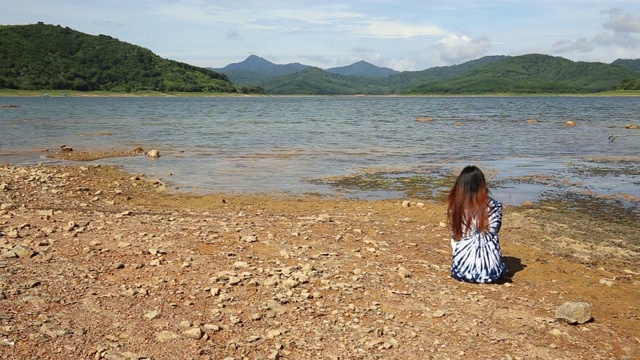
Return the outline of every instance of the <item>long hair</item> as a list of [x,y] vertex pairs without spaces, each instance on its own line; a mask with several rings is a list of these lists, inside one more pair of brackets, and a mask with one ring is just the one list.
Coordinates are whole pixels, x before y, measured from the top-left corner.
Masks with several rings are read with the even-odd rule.
[[474,219],[479,232],[488,232],[488,225],[489,221],[488,216],[489,194],[484,175],[478,167],[474,166],[466,166],[459,175],[448,197],[448,220],[455,240],[460,240],[468,229],[471,227]]

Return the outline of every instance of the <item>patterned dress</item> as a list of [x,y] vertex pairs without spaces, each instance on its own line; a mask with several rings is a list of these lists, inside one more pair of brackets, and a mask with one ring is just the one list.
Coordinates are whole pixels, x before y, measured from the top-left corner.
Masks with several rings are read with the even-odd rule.
[[502,217],[502,204],[494,199],[490,197],[489,212],[489,218],[488,233],[483,233],[478,231],[475,219],[472,223],[469,230],[465,233],[460,241],[451,240],[453,251],[453,256],[451,270],[452,277],[458,280],[462,281],[478,283],[486,283],[496,281],[506,273],[506,267],[502,259],[502,255],[499,240],[498,233],[501,227]]

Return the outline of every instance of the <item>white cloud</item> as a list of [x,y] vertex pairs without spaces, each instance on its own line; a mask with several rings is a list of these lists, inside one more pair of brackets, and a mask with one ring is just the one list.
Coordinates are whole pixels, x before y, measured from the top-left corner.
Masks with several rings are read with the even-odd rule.
[[604,49],[611,49],[619,51],[625,49],[636,49],[640,48],[640,38],[633,37],[632,33],[640,32],[640,17],[629,12],[625,12],[619,9],[612,9],[602,12],[609,15],[609,19],[603,25],[604,28],[612,30],[611,32],[602,32],[589,37],[584,37],[573,40],[564,40],[558,41],[552,44],[551,49],[552,53],[568,53],[572,52],[583,53],[589,53]]
[[631,12],[625,12],[620,9],[611,9],[603,12],[609,14],[609,20],[602,27],[618,32],[640,33],[640,16],[632,14]]
[[405,38],[429,36],[442,35],[447,33],[447,31],[437,26],[428,24],[418,25],[383,19],[374,19],[369,22],[358,26],[352,27],[353,34],[364,37],[385,38]]
[[484,56],[491,46],[490,40],[485,37],[481,37],[474,39],[472,39],[465,35],[460,36],[454,35],[447,35],[439,40],[433,47],[435,51],[436,56],[442,61],[449,64],[467,60],[475,59]]

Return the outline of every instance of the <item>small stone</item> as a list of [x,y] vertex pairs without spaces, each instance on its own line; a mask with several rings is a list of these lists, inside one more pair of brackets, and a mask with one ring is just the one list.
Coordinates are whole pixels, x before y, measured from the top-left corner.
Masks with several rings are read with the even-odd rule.
[[191,322],[187,320],[184,320],[180,322],[179,326],[182,328],[190,328],[192,327],[192,323]]
[[410,278],[412,274],[411,273],[410,271],[405,268],[401,266],[398,270],[398,275],[402,278]]
[[254,236],[244,236],[243,238],[242,236],[242,241],[250,243],[257,242],[257,238]]
[[178,334],[168,331],[161,331],[163,332],[156,333],[156,339],[161,342],[177,339],[179,337]]
[[44,217],[48,217],[53,216],[53,210],[38,210],[37,213],[37,215]]
[[558,329],[552,329],[549,333],[554,336],[561,336],[564,334]]
[[35,255],[34,251],[28,247],[21,245],[16,245],[12,250],[18,257],[23,258],[29,258]]
[[610,287],[614,284],[612,280],[608,279],[600,279],[599,282],[599,284],[605,285]]
[[10,250],[7,250],[2,252],[2,257],[5,258],[16,258],[19,256],[16,253]]
[[246,341],[244,342],[251,343],[255,342],[261,339],[261,337],[259,336],[257,336],[253,335],[255,336],[250,336],[244,340]]
[[432,315],[433,318],[440,318],[445,316],[445,312],[441,310],[437,310],[433,312]]
[[439,222],[439,227],[445,228],[447,225],[445,222]]
[[1,204],[0,205],[0,210],[10,210],[14,209],[14,205],[10,203],[3,203]]
[[161,259],[154,259],[150,261],[150,265],[153,266],[159,266],[161,263]]
[[246,262],[242,261],[238,261],[233,264],[234,268],[238,269],[243,268],[248,268],[249,266],[250,265]]
[[158,318],[160,315],[161,314],[157,311],[154,310],[149,312],[144,315],[145,318],[151,320]]
[[197,340],[201,339],[203,335],[203,334],[202,330],[198,327],[187,330],[188,331],[183,332],[183,334],[184,336]]

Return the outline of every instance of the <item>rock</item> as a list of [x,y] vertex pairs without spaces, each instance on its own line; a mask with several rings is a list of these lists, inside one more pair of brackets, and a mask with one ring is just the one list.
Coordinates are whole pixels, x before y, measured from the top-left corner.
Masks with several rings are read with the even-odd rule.
[[410,271],[405,268],[401,266],[398,270],[398,275],[402,278],[410,278],[412,275]]
[[42,216],[46,217],[49,216],[53,216],[53,210],[39,210],[35,213],[39,215],[37,216]]
[[410,207],[410,201],[405,200],[405,201],[402,202],[402,207],[406,207],[404,208]]
[[605,285],[610,287],[613,286],[613,281],[610,279],[600,279],[599,282],[599,284]]
[[554,336],[561,336],[564,334],[558,329],[553,329],[548,333]]
[[183,332],[183,334],[184,336],[192,339],[198,340],[202,338],[203,334],[202,330],[198,327],[187,330],[188,331]]
[[154,310],[149,312],[144,315],[145,318],[150,320],[158,318],[160,315],[161,314],[157,311]]
[[156,333],[156,339],[161,342],[177,339],[179,336],[175,333],[168,331],[161,331],[163,332]]
[[440,318],[445,316],[445,315],[444,311],[440,310],[437,310],[433,312],[432,315],[433,318]]
[[3,203],[1,204],[0,205],[0,210],[11,210],[15,208],[13,204],[9,203]]
[[147,156],[151,158],[158,158],[160,157],[160,153],[159,150],[155,149],[152,149],[147,152]]
[[577,125],[576,121],[571,120],[564,122],[564,126],[566,126],[570,127],[575,126]]
[[539,121],[535,119],[528,119],[527,122],[530,123],[536,123]]
[[18,257],[23,258],[29,258],[35,255],[35,253],[31,248],[21,245],[16,245],[12,250]]
[[640,125],[630,124],[628,124],[624,127],[627,129],[640,129]]
[[566,302],[556,310],[556,319],[565,321],[570,324],[582,324],[588,322],[592,320],[591,311],[591,304],[584,302]]
[[424,116],[418,116],[416,119],[417,122],[428,122],[432,121],[432,118]]
[[14,251],[8,250],[2,252],[2,257],[5,258],[17,258],[18,256]]
[[242,241],[250,243],[257,242],[257,238],[254,236],[243,236],[242,239]]

